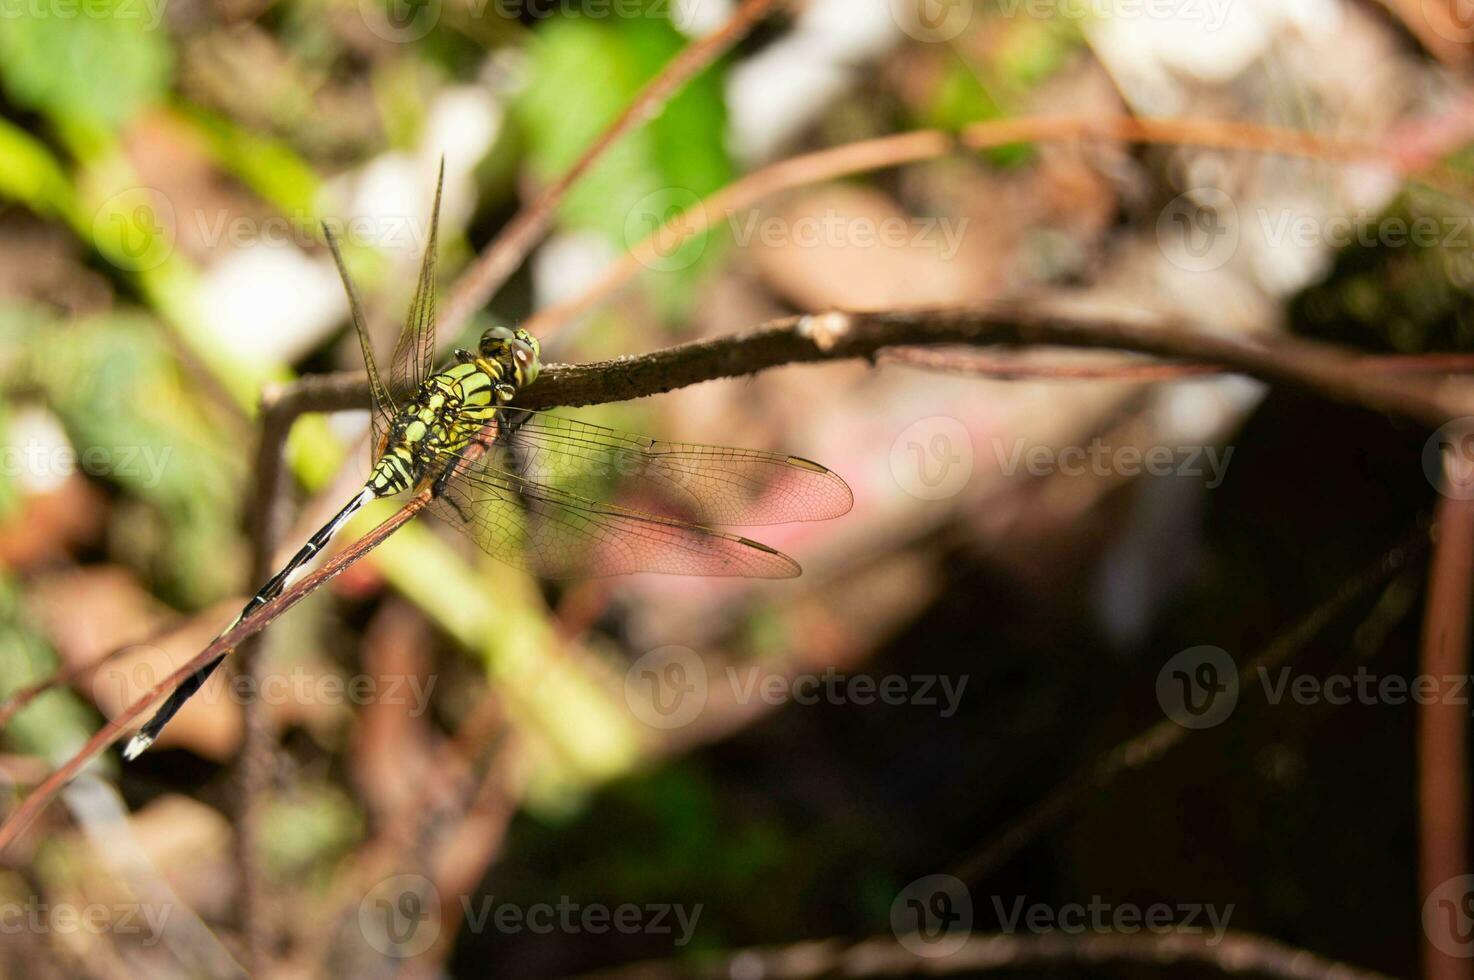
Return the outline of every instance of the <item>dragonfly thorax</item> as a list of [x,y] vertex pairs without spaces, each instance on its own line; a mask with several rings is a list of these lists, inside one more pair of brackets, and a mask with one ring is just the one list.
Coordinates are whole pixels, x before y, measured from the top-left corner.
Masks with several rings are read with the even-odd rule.
[[367,485],[377,497],[409,490],[440,471],[495,419],[496,409],[514,398],[517,390],[535,380],[540,370],[540,350],[537,340],[526,331],[494,326],[483,334],[476,353],[460,352],[460,362],[426,379],[406,403],[399,405],[387,432],[384,446]]
[[388,429],[385,445],[367,484],[376,496],[385,496],[411,489],[443,468],[495,419],[496,408],[508,397],[500,366],[477,359],[456,364],[426,380],[408,401],[400,405]]

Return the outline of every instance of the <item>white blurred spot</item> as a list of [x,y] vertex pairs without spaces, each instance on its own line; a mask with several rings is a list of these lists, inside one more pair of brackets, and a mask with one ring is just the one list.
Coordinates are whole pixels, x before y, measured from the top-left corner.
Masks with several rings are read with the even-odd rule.
[[733,0],[672,0],[670,20],[675,27],[690,38],[698,38],[716,31],[729,19],[735,8]]
[[333,434],[345,443],[351,443],[361,438],[369,431],[370,415],[369,410],[353,410],[333,413],[327,417],[327,427]]
[[461,225],[474,204],[475,197],[474,170],[500,135],[505,119],[505,110],[492,93],[480,86],[459,86],[443,90],[435,99],[429,112],[422,143],[423,162],[431,168],[431,178],[443,154],[446,168],[443,208],[446,214],[457,216],[456,225]]
[[1341,20],[1340,8],[1330,0],[1208,0],[1192,3],[1156,4],[1135,0],[1110,0],[1111,15],[1086,27],[1093,48],[1132,102],[1141,111],[1157,113],[1179,112],[1186,104],[1178,78],[1192,78],[1208,84],[1226,84],[1266,54],[1269,43],[1287,29],[1324,36],[1335,31]]
[[351,227],[374,228],[390,221],[407,222],[413,235],[397,235],[362,244],[372,244],[394,254],[397,261],[417,261],[428,235],[429,205],[433,191],[434,170],[426,177],[421,166],[408,154],[395,152],[381,155],[368,163],[355,175],[348,177],[351,196],[344,210],[343,218]]
[[865,62],[886,53],[902,36],[888,0],[814,0],[804,9],[792,33],[732,69],[727,81],[727,97],[734,153],[747,162],[763,161],[780,152],[785,143],[820,116],[831,103],[861,79]]
[[42,495],[59,489],[76,470],[76,455],[59,420],[47,410],[32,406],[20,409],[10,421],[5,462],[6,475],[14,477],[22,493]]
[[548,240],[533,256],[532,275],[537,307],[542,308],[571,299],[587,290],[603,275],[615,258],[615,250],[603,235],[591,232],[560,233]]
[[224,346],[238,356],[257,362],[291,361],[319,343],[346,316],[346,300],[332,263],[312,261],[292,243],[261,243],[230,251],[208,271],[200,292],[200,311],[207,327]]
[[1164,442],[1200,445],[1214,443],[1235,429],[1246,415],[1259,403],[1268,391],[1268,385],[1255,379],[1234,375],[1223,376],[1158,386],[1160,404],[1160,436]]

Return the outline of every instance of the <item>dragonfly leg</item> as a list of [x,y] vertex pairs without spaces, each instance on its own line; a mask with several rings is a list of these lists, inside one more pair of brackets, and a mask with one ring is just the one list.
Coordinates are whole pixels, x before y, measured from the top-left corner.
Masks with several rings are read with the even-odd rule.
[[450,464],[445,466],[432,485],[432,493],[435,498],[443,500],[454,509],[463,521],[470,523],[470,517],[465,511],[459,502],[453,498],[445,495],[444,491],[456,471],[455,461],[453,459]]

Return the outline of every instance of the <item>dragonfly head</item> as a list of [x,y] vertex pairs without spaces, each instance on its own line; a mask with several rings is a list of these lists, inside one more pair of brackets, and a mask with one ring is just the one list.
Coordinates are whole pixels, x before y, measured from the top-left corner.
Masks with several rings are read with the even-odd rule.
[[518,389],[532,383],[540,372],[540,345],[536,338],[524,329],[513,330],[503,325],[489,328],[482,336],[479,347],[479,354],[482,359],[496,363],[501,368],[503,380]]

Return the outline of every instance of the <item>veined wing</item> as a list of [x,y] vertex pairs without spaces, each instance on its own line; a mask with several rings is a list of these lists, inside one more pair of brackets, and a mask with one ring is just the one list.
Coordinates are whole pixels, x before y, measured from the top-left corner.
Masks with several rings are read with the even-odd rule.
[[784,578],[799,575],[799,566],[790,558],[758,542],[705,527],[583,498],[564,490],[528,481],[498,466],[498,454],[490,453],[475,462],[460,461],[463,470],[430,506],[441,518],[469,535],[485,552],[500,560],[546,577],[598,576],[639,572],[717,576]]
[[613,499],[657,516],[700,525],[754,526],[830,519],[848,512],[854,501],[849,487],[839,476],[822,466],[802,458],[754,450],[657,440],[547,413],[508,408],[503,410],[503,437],[489,454],[498,457],[493,465],[516,475],[527,483],[559,489],[577,498],[599,502]]
[[432,372],[437,339],[436,328],[436,285],[438,242],[438,223],[444,174],[444,162],[442,158],[432,210],[429,233],[421,265],[418,282],[405,325],[397,341],[390,368],[390,390],[396,397],[404,398],[417,389]]
[[373,442],[376,452],[381,443],[389,422],[397,411],[396,403],[380,379],[360,301],[356,289],[348,272],[338,243],[330,228],[324,222],[323,229],[326,240],[334,259],[348,298],[352,320],[358,337],[370,387],[372,402],[371,418],[373,429]]

